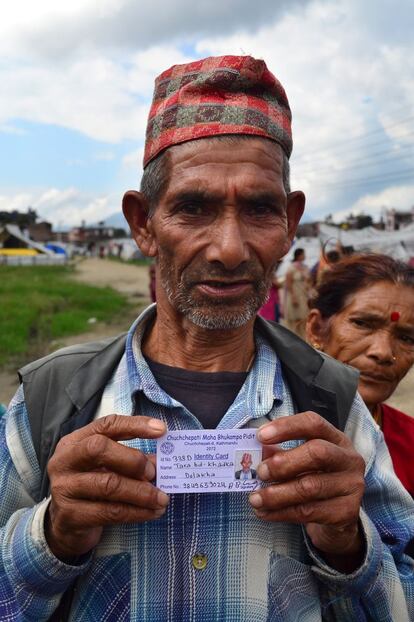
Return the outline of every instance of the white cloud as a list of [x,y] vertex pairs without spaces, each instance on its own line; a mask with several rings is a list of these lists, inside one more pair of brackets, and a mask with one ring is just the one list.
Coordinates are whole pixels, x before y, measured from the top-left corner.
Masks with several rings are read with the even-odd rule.
[[0,211],[7,211],[11,212],[15,210],[20,211],[26,211],[31,204],[32,195],[28,192],[23,192],[13,195],[9,196],[5,195],[0,195]]
[[143,147],[126,154],[122,159],[122,165],[126,168],[139,169],[142,164],[144,152],[144,148]]
[[80,50],[109,48],[125,50],[145,49],[163,43],[179,42],[185,39],[192,41],[200,36],[210,33],[229,33],[240,28],[247,30],[255,30],[263,24],[276,19],[297,5],[306,4],[309,0],[262,0],[258,3],[253,3],[249,0],[228,0],[215,4],[208,0],[173,0],[139,0],[102,0],[98,2],[88,0],[66,3],[53,3],[48,0],[38,0],[34,6],[26,0],[16,0],[2,15],[0,46],[33,56],[59,60]]
[[7,123],[10,118],[20,118],[43,123],[54,124],[73,129],[97,140],[115,142],[128,138],[137,139],[142,137],[148,111],[148,106],[138,102],[129,89],[129,72],[110,60],[96,56],[77,60],[66,67],[64,71],[52,66],[30,66],[14,65],[0,68],[0,81],[8,86],[0,101],[0,123]]

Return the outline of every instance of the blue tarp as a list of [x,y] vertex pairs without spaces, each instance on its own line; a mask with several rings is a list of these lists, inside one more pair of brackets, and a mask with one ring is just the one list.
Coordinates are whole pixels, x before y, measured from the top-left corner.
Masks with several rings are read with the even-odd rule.
[[65,249],[62,247],[61,246],[50,243],[49,243],[45,245],[46,247],[47,248],[57,254],[65,255],[67,254]]

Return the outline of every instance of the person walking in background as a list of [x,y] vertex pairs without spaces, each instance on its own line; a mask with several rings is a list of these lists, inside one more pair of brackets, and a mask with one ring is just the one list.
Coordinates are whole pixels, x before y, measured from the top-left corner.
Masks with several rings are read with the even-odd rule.
[[305,339],[305,323],[308,311],[308,298],[310,291],[310,275],[309,270],[305,264],[305,252],[303,248],[296,248],[294,252],[294,257],[291,266],[288,268],[285,279],[283,314],[285,326],[302,338]]
[[271,286],[269,290],[268,297],[267,301],[262,306],[259,310],[257,314],[265,319],[277,322],[278,323],[281,317],[280,298],[279,293],[280,285],[277,273],[278,268],[282,262],[278,262],[274,274]]

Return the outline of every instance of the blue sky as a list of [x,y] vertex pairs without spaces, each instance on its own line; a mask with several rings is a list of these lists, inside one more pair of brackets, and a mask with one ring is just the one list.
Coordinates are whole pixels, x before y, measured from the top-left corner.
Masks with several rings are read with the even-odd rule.
[[0,105],[0,210],[35,208],[40,216],[58,226],[100,221],[119,211],[123,191],[139,186],[146,118],[156,75],[173,64],[217,54],[250,54],[264,59],[286,88],[293,112],[294,152],[292,158],[292,185],[307,193],[306,220],[322,218],[331,212],[337,220],[353,210],[379,216],[386,206],[407,210],[414,204],[414,13],[413,0],[280,0],[229,0],[225,2],[212,0],[100,0],[73,0],[69,3],[57,3],[50,0],[16,0],[3,8],[0,26],[0,79],[3,89]]

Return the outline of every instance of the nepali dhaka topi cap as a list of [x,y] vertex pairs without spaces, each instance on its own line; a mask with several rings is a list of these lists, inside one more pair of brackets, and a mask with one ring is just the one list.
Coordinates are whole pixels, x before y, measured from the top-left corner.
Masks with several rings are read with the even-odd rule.
[[165,71],[156,79],[153,99],[148,119],[144,157],[144,167],[162,151],[168,147],[192,140],[226,134],[243,134],[266,137],[278,143],[289,158],[292,150],[291,113],[285,90],[277,79],[268,69],[264,61],[248,56],[223,56],[208,58],[181,65],[175,65]]

